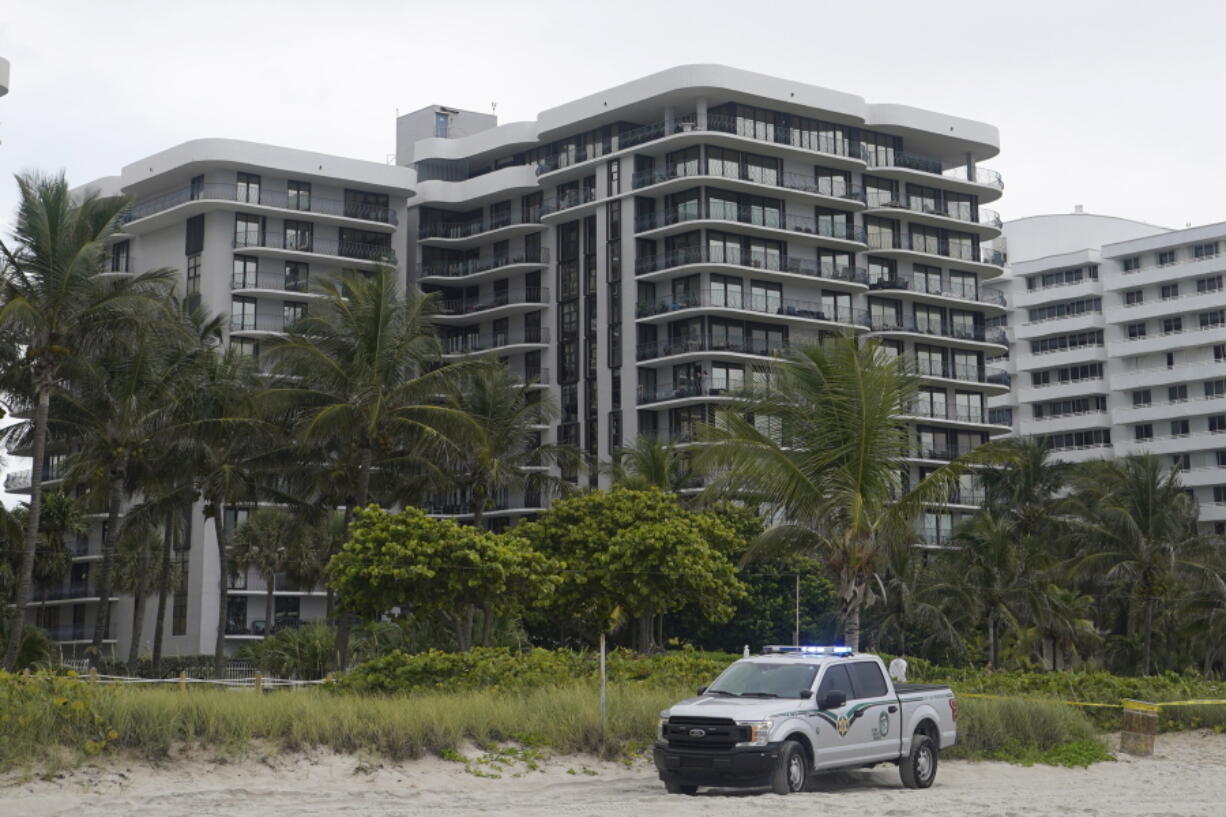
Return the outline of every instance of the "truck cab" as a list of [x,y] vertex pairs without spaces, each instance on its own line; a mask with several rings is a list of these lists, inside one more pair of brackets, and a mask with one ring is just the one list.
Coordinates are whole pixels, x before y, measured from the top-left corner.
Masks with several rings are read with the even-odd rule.
[[660,729],[653,753],[658,773],[670,792],[693,794],[698,786],[737,787],[769,786],[779,794],[803,791],[810,775],[824,771],[898,763],[904,785],[926,789],[935,779],[938,753],[956,742],[956,700],[947,686],[893,684],[879,657],[840,647],[767,647],[762,655],[736,661],[695,697],[681,701],[661,713]]

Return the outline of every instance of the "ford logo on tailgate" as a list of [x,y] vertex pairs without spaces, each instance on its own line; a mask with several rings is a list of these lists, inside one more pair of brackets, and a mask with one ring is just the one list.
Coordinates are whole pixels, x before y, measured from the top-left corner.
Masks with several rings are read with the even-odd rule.
[[707,733],[705,729],[697,728],[691,728],[688,733],[690,737],[699,738],[705,737]]

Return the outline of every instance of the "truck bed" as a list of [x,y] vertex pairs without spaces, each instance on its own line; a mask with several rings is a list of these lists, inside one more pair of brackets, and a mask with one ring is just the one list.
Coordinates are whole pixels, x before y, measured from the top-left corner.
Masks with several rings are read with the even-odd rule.
[[948,685],[942,684],[899,683],[894,685],[896,693],[900,696],[907,694],[913,694],[927,692],[934,692],[949,689]]

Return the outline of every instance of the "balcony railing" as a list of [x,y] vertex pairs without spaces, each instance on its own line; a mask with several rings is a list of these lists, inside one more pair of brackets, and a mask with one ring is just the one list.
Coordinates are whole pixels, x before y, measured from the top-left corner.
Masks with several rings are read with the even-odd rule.
[[440,301],[440,314],[450,316],[467,315],[486,311],[500,307],[515,304],[540,304],[548,302],[550,295],[548,288],[528,287],[521,290],[497,293],[490,299],[464,298],[453,298]]
[[652,386],[640,385],[637,390],[637,403],[640,405],[664,401],[706,396],[719,397],[725,397],[737,394],[739,389],[724,387],[715,387],[696,382],[689,383],[663,384]]
[[550,342],[550,333],[548,327],[518,329],[500,333],[461,335],[443,338],[443,353],[449,355],[473,354],[513,345],[524,344],[545,344]]
[[863,244],[868,241],[864,229],[848,224],[846,220],[820,219],[799,214],[785,213],[746,206],[711,206],[697,202],[698,206],[673,208],[662,212],[641,215],[635,219],[636,233],[690,221],[705,220],[727,221],[752,226],[774,229]]
[[879,168],[888,167],[897,167],[962,181],[968,181],[1001,190],[1005,187],[999,172],[976,165],[970,166],[960,165],[945,169],[942,160],[902,150],[894,150],[879,151],[872,148],[860,151],[861,157],[869,167]]
[[32,486],[33,476],[32,468],[20,471],[13,472],[6,475],[4,485],[7,492],[29,489]]
[[542,368],[518,370],[511,370],[509,373],[510,380],[515,384],[523,386],[530,385],[547,385],[550,381],[550,370],[543,367]]
[[307,197],[310,206],[302,207],[296,202],[291,205],[287,192],[273,191],[261,188],[255,201],[246,194],[239,196],[237,184],[207,183],[199,186],[187,186],[134,203],[121,217],[120,221],[124,224],[153,215],[192,201],[223,201],[241,204],[255,204],[299,212],[338,216],[395,225],[399,223],[396,211],[391,208],[312,196]]
[[44,598],[48,601],[75,599],[95,597],[98,592],[86,584],[83,583],[79,584],[72,584],[67,587],[50,588],[37,594],[40,599]]
[[318,254],[391,264],[396,264],[396,254],[390,246],[364,243],[346,240],[342,241],[311,236],[305,237],[286,236],[278,233],[255,234],[244,233],[235,235],[233,243],[234,248],[266,248]]
[[986,410],[982,408],[978,409],[963,406],[949,405],[936,405],[926,402],[918,401],[913,403],[907,413],[911,416],[971,423],[988,423]]
[[870,249],[898,249],[946,257],[953,259],[1002,266],[1006,263],[1006,254],[1000,251],[983,247],[976,247],[972,244],[933,239],[906,234],[898,235],[878,232],[868,234],[866,242]]
[[794,338],[787,340],[727,339],[689,338],[659,340],[640,344],[637,348],[637,360],[641,361],[694,352],[731,352],[762,356],[777,356],[786,353],[790,345],[800,345],[804,343],[816,343],[819,339],[814,338]]
[[817,278],[867,284],[867,273],[864,268],[847,266],[790,256],[784,256],[751,250],[743,251],[735,247],[695,247],[676,250],[652,256],[642,256],[636,259],[635,269],[636,275],[640,275],[692,264],[726,264],[760,270],[774,271]]
[[92,639],[93,633],[93,627],[88,628],[84,626],[64,626],[53,628],[44,628],[45,632],[52,641],[60,642],[75,641],[83,641]]
[[542,217],[596,201],[597,197],[594,189],[589,188],[558,195],[543,202],[540,207],[539,213]]
[[976,208],[959,203],[935,202],[929,200],[904,198],[871,205],[869,206],[896,209],[938,216],[1000,229],[1004,224],[997,211],[982,207]]
[[674,165],[661,170],[637,171],[632,178],[632,187],[637,189],[681,178],[710,177],[729,179],[863,203],[866,199],[861,187],[848,184],[842,180],[826,176],[821,177],[793,172],[780,172],[772,169],[740,166],[730,167],[721,163],[700,162]]
[[988,329],[979,325],[959,326],[946,321],[921,320],[912,315],[903,315],[898,317],[870,317],[871,330],[875,332],[905,332],[939,336],[960,340],[968,340],[1005,345],[1007,340],[1003,329]]
[[1003,294],[990,290],[978,290],[974,287],[950,287],[930,282],[926,276],[916,275],[911,277],[903,276],[888,278],[881,278],[869,282],[869,289],[874,290],[906,290],[920,293],[960,299],[1001,306],[1006,306],[1006,300]]
[[964,365],[945,362],[931,362],[918,359],[915,363],[915,369],[921,376],[938,377],[968,382],[974,382],[1008,386],[1010,382],[1010,375],[1002,369],[975,365]]
[[516,214],[491,218],[487,223],[484,219],[464,222],[453,222],[439,221],[425,223],[419,226],[418,239],[440,238],[445,239],[464,239],[513,225],[532,225],[539,224],[542,212],[540,207],[533,207]]
[[504,255],[481,260],[430,263],[421,265],[418,273],[419,277],[462,277],[518,264],[544,265],[549,263],[550,257],[549,250],[545,248],[534,252],[515,255]]
[[743,295],[720,290],[705,289],[651,302],[639,302],[636,312],[638,317],[646,317],[686,309],[706,307],[734,309],[787,317],[796,317],[830,321],[851,325],[868,326],[868,317],[865,311],[839,307],[834,304],[762,295]]
[[232,332],[237,331],[284,332],[294,323],[294,319],[287,320],[283,314],[264,314],[248,315],[232,314],[230,326]]

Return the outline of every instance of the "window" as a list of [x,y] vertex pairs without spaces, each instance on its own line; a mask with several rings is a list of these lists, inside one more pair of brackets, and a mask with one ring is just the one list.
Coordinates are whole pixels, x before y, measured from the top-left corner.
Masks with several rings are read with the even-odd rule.
[[1170,457],[1172,467],[1184,470],[1190,470],[1190,455],[1186,453],[1182,454],[1175,454]]
[[240,357],[245,357],[258,361],[259,349],[257,341],[250,338],[238,337],[230,339],[230,345]]
[[1134,256],[1132,257],[1124,258],[1122,262],[1124,273],[1134,272],[1140,269],[1141,261],[1140,256]]
[[[344,215],[348,217],[389,223],[391,216],[389,196],[386,194],[347,189],[344,192]],[[529,220],[526,216],[525,221]]]
[[887,692],[887,687],[879,665],[874,662],[865,661],[848,664],[857,699],[869,699],[885,696]]
[[1137,323],[1129,324],[1127,328],[1129,339],[1138,339],[1146,337],[1147,331],[1147,324],[1144,322],[1139,322]]
[[895,271],[896,268],[894,259],[886,259],[870,256],[867,260],[867,267],[868,283],[872,285],[882,281],[886,281],[893,282],[896,276]]
[[1218,241],[1199,244],[1193,246],[1193,255],[1194,259],[1211,258],[1218,256]]
[[848,700],[854,699],[855,695],[848,672],[847,665],[841,664],[829,664],[824,674],[817,693],[817,700],[821,701],[831,692],[842,692]]
[[1132,393],[1133,406],[1136,407],[1150,406],[1152,401],[1151,392],[1148,388],[1144,390],[1137,390]]
[[[621,190],[620,179],[620,160],[614,159],[607,164],[607,195],[612,196],[620,194]],[[615,240],[612,234],[608,238],[608,240]]]
[[1214,311],[1199,313],[1198,317],[1201,330],[1220,326],[1226,322],[1226,310],[1214,310]]
[[1101,347],[1103,343],[1103,330],[1093,330],[1091,331],[1049,336],[1031,341],[1031,352],[1036,355],[1069,350],[1086,347]]
[[308,290],[309,272],[308,264],[295,261],[286,261],[284,269],[284,289],[293,292],[304,292]]
[[1158,252],[1157,257],[1157,262],[1159,266],[1167,266],[1176,263],[1176,252],[1172,250]]
[[1226,504],[1226,486],[1213,486],[1213,498],[1215,504]]
[[237,182],[236,201],[256,204],[260,203],[260,187],[261,181],[259,175],[239,172],[237,175]]
[[1217,450],[1215,453],[1215,458],[1216,466],[1220,468],[1226,468],[1226,450]]
[[130,242],[126,240],[114,244],[111,248],[111,257],[110,272],[129,272],[129,260]]
[[295,210],[308,211],[311,209],[311,187],[310,183],[290,180],[287,186],[287,208]]
[[1125,291],[1125,304],[1129,306],[1138,305],[1143,303],[1143,290],[1137,290]]
[[286,329],[306,316],[307,312],[307,304],[302,302],[286,301],[283,304],[283,324]]
[[1187,418],[1170,421],[1170,432],[1172,437],[1178,437],[1187,436],[1189,433],[1189,421]]
[[1226,414],[1220,414],[1216,415],[1210,415],[1208,419],[1208,428],[1211,433],[1221,433],[1226,432]]
[[234,246],[241,247],[262,246],[263,222],[263,217],[245,214],[236,214],[236,220]]
[[240,255],[234,255],[233,262],[231,289],[243,289],[254,288],[258,286],[258,259],[252,256]]
[[201,199],[204,194],[204,175],[198,175],[191,178],[189,186],[189,199],[193,201]]
[[434,138],[448,138],[450,115],[443,112],[436,112],[435,117]]
[[309,222],[289,220],[284,221],[284,248],[289,249],[310,252],[313,246],[313,224]]
[[185,255],[192,255],[202,253],[204,240],[204,215],[202,214],[187,219],[185,223]]
[[1145,423],[1143,424],[1138,424],[1134,426],[1134,437],[1136,441],[1145,441],[1153,439],[1153,426],[1149,423]]
[[231,320],[231,330],[256,330],[256,302],[254,298],[236,296],[232,299]]
[[1214,381],[1206,381],[1203,385],[1205,399],[1218,399],[1226,397],[1226,380],[1216,380]]
[[1179,289],[1178,284],[1169,284],[1161,286],[1161,300],[1167,300],[1174,299],[1179,297]]
[[1197,293],[1207,293],[1220,291],[1223,287],[1223,276],[1219,275],[1197,279]]
[[1173,334],[1183,332],[1182,323],[1182,319],[1180,315],[1175,317],[1167,318],[1163,318],[1163,334]]
[[186,276],[185,295],[190,296],[199,295],[200,289],[201,265],[201,254],[195,254],[187,257],[186,264]]
[[1095,297],[1072,301],[1066,301],[1035,308],[1028,309],[1028,321],[1037,322],[1061,318],[1080,314],[1101,312],[1101,298]]
[[1226,344],[1215,344],[1213,348],[1214,350],[1214,362],[1221,362],[1226,361]]
[[1168,401],[1172,403],[1187,401],[1187,388],[1186,384],[1180,384],[1168,387]]

